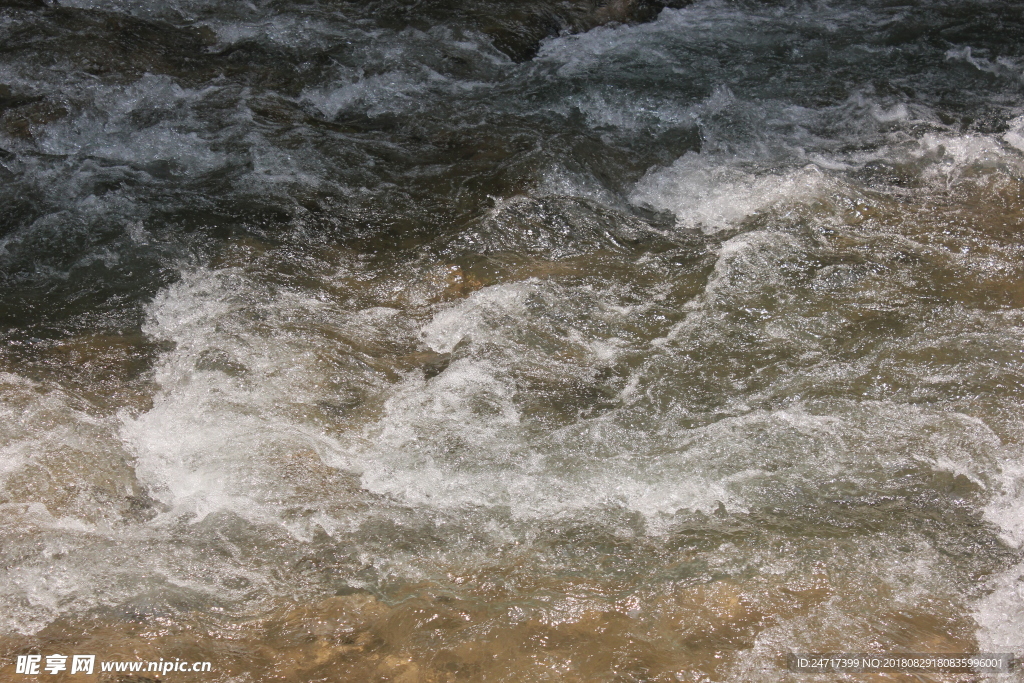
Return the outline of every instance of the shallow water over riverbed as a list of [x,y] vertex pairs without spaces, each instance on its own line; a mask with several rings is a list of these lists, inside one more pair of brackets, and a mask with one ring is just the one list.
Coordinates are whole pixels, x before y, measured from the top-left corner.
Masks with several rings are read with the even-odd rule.
[[810,681],[784,670],[786,652],[1022,652],[1024,619],[1024,246],[1019,233],[1024,212],[1024,14],[1015,3],[696,2],[691,4],[249,3],[79,1],[52,6],[0,3],[0,512],[0,680],[25,680],[13,667],[17,654],[96,654],[99,660],[210,660],[211,673],[166,675],[166,681]]

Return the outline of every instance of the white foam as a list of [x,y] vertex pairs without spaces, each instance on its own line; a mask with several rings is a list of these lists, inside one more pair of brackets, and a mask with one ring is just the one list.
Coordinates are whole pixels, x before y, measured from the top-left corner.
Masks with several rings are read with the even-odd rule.
[[298,99],[317,109],[325,118],[333,119],[343,112],[372,117],[395,113],[409,114],[434,108],[437,98],[461,98],[481,90],[487,91],[493,84],[467,77],[450,77],[445,70],[445,58],[456,54],[466,62],[484,70],[495,66],[493,55],[478,42],[457,39],[450,29],[440,24],[426,32],[410,28],[397,32],[386,31],[352,32],[344,37],[358,55],[358,67],[334,65],[332,77],[325,83],[304,88]]
[[[989,594],[975,603],[973,609],[973,616],[979,626],[977,637],[981,651],[990,652],[1006,652],[1019,653],[1024,645],[1024,564],[1020,564],[987,580]],[[1019,680],[1019,671],[1014,678]]]
[[526,316],[525,301],[532,291],[536,290],[537,280],[512,284],[488,287],[473,293],[463,302],[449,309],[438,312],[422,330],[423,342],[432,349],[440,353],[449,353],[462,340],[484,329],[486,325],[486,318],[504,315],[511,316]]
[[[771,296],[785,305],[790,287],[782,269],[808,247],[789,233],[758,231],[739,235],[724,243],[704,293],[689,304],[691,312],[660,345],[648,346],[649,361],[631,374],[620,394],[623,408],[572,420],[554,429],[529,413],[533,391],[545,391],[545,407],[579,400],[579,388],[595,381],[597,371],[638,348],[615,331],[647,316],[647,305],[617,305],[621,292],[533,279],[487,287],[443,307],[417,325],[400,310],[384,307],[350,310],[319,296],[260,285],[239,269],[194,272],[156,298],[147,333],[176,343],[157,368],[161,390],[148,414],[125,420],[124,435],[137,457],[137,475],[178,515],[204,516],[226,509],[256,522],[280,524],[282,508],[309,503],[278,474],[293,453],[302,452],[359,477],[364,490],[413,506],[449,511],[477,508],[508,509],[518,518],[546,518],[612,508],[639,512],[653,524],[679,510],[714,511],[720,502],[735,511],[782,502],[799,490],[811,496],[824,481],[842,480],[865,490],[886,489],[894,472],[943,470],[963,475],[985,488],[995,485],[995,454],[1002,444],[984,423],[968,416],[883,402],[834,401],[827,412],[811,412],[797,402],[774,410],[752,410],[737,403],[727,408],[737,413],[696,429],[681,425],[686,410],[661,412],[657,431],[637,416],[677,401],[679,368],[693,335],[706,341],[733,334],[724,312],[753,304],[751,297]],[[391,382],[352,359],[348,338],[364,343],[398,333],[438,354],[452,354],[448,367],[432,378],[414,370]],[[331,434],[306,418],[306,407],[328,399],[341,386],[371,388],[381,408],[357,425]],[[765,343],[809,346],[817,342],[781,319],[765,328]],[[346,524],[324,509],[319,516],[330,529]]]
[[[616,414],[575,423],[548,435],[539,433],[518,411],[516,369],[502,363],[502,353],[476,360],[473,349],[506,345],[521,334],[507,327],[528,318],[529,290],[544,289],[537,281],[485,290],[436,316],[424,329],[426,341],[437,351],[449,352],[467,341],[467,355],[433,380],[410,379],[391,396],[380,419],[368,427],[362,443],[370,446],[350,456],[361,463],[364,487],[414,504],[445,508],[508,505],[518,517],[543,517],[606,507],[622,507],[642,513],[652,521],[681,509],[713,511],[720,500],[732,511],[770,503],[778,494],[798,489],[814,490],[821,482],[842,479],[873,490],[902,468],[951,471],[987,486],[993,476],[992,451],[1000,442],[983,423],[967,416],[889,404],[837,403],[830,414],[814,415],[796,406],[774,411],[754,411],[697,429],[673,428],[670,415],[662,416],[663,435],[656,437],[621,422]],[[752,234],[726,244],[710,297],[720,297],[756,245],[778,244],[777,236]],[[547,289],[547,306],[559,306],[554,291]],[[645,396],[660,389],[648,385]]]
[[[603,183],[591,174],[572,170],[561,164],[556,163],[544,171],[537,184],[536,194],[540,196],[549,195],[576,197],[587,199],[612,207],[617,207],[622,204],[621,200],[613,193],[609,191]],[[502,204],[508,200],[499,200],[495,209],[500,209]]]
[[1013,80],[1024,81],[1024,70],[1019,59],[1005,56],[1000,56],[990,60],[973,54],[974,48],[969,46],[948,49],[945,55],[946,61],[961,61],[971,65],[977,70]]
[[699,302],[716,305],[747,295],[757,295],[770,294],[773,289],[784,285],[785,281],[780,266],[802,254],[801,243],[789,233],[766,231],[752,231],[735,236],[723,243],[719,250],[713,273],[709,279],[701,298],[690,303],[691,309]]
[[373,117],[383,114],[414,111],[423,107],[422,95],[427,91],[422,78],[400,71],[391,72],[358,78],[353,82],[329,88],[307,89],[301,94],[301,99],[313,105],[328,119],[334,119],[341,111],[354,110],[358,113]]
[[1004,146],[993,136],[975,134],[953,135],[925,134],[920,141],[917,156],[937,158],[935,162],[927,167],[924,176],[928,178],[939,178],[949,186],[956,182],[968,170],[1014,170],[1018,172],[1024,167],[1015,156],[1008,155]]
[[[856,196],[859,190],[838,174],[845,170],[853,170],[879,160],[902,164],[916,163],[920,168],[921,178],[937,189],[947,190],[963,182],[972,182],[993,172],[1019,174],[1024,171],[1024,163],[993,136],[977,134],[962,135],[927,133],[916,140],[895,145],[884,145],[872,151],[841,155],[816,153],[811,156],[820,162],[781,172],[769,170],[772,160],[768,158],[739,159],[711,153],[688,153],[668,167],[652,169],[636,185],[629,198],[632,204],[675,214],[678,226],[714,233],[739,227],[748,219],[768,212],[778,214],[802,205],[833,207],[835,197]],[[1015,123],[1011,122],[1011,130],[1002,137],[1010,146],[1024,145]],[[879,120],[900,120],[907,112],[897,107],[895,112],[874,111]]]
[[[288,321],[309,322],[337,313],[318,299],[284,291],[274,294],[259,288],[239,271],[228,271],[192,273],[163,293],[153,304],[153,319],[146,329],[152,335],[175,342],[176,350],[164,356],[156,376],[161,388],[150,411],[138,417],[125,417],[121,433],[136,455],[136,473],[158,498],[174,509],[176,515],[189,514],[198,521],[215,511],[229,510],[252,520],[279,521],[280,505],[294,490],[277,475],[296,454],[308,453],[317,459],[334,446],[332,438],[295,419],[291,412],[329,397],[328,379],[313,338],[303,339],[299,332],[287,333]],[[252,327],[261,316],[277,321],[276,331],[268,338]]]
[[121,538],[125,501],[139,494],[129,452],[121,447],[116,419],[91,413],[88,402],[52,385],[44,385],[12,374],[0,373],[0,515],[5,522],[0,531],[4,558],[0,588],[0,632],[35,633],[57,615],[69,609],[86,610],[101,603],[123,583],[124,565],[110,557],[109,548]]
[[993,487],[993,495],[983,510],[985,518],[1000,529],[1002,540],[1012,547],[1019,548],[1024,544],[1024,453],[1007,448],[1002,453],[998,486]]
[[[133,493],[134,478],[128,465],[128,455],[120,448],[115,420],[90,414],[87,403],[55,387],[46,387],[15,375],[0,372],[0,495],[11,504],[33,503],[59,517],[89,525],[110,523],[117,518],[118,510],[109,504],[111,498],[117,501]],[[68,489],[51,486],[52,478],[68,481]]]
[[196,131],[181,130],[179,121],[164,120],[140,129],[131,117],[138,112],[162,111],[169,114],[179,107],[188,107],[207,95],[209,91],[180,88],[169,76],[145,75],[130,86],[96,87],[91,91],[93,106],[89,112],[47,125],[40,131],[39,148],[49,155],[88,155],[123,163],[144,164],[160,161],[174,162],[186,174],[203,174],[221,167],[227,162],[227,155],[214,149],[213,141],[203,137]]
[[709,234],[739,226],[745,219],[770,210],[778,210],[783,206],[808,202],[819,197],[830,188],[823,170],[813,165],[785,173],[757,174],[718,156],[687,153],[668,168],[651,171],[638,182],[629,200],[638,205],[674,213],[679,225],[688,228],[700,228]]
[[[717,35],[729,36],[753,30],[764,23],[764,18],[754,13],[742,11],[725,3],[714,0],[710,2],[697,2],[683,9],[664,9],[655,21],[636,25],[598,27],[585,33],[546,40],[542,45],[536,61],[557,63],[559,76],[565,78],[594,71],[606,62],[647,56],[666,42],[658,37],[669,36],[675,40],[686,40],[689,36],[695,43],[712,31]],[[673,55],[664,52],[654,52],[668,64],[674,63]]]
[[1020,151],[1024,152],[1024,115],[1011,120],[1008,124],[1009,130],[1003,136],[1003,140],[1016,149]]

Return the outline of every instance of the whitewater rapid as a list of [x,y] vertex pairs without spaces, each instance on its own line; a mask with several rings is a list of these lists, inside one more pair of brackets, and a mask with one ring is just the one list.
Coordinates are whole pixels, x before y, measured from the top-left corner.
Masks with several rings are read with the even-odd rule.
[[[1020,651],[1024,606],[1024,412],[1024,295],[1020,230],[1024,168],[1024,22],[1013,3],[776,3],[705,1],[664,9],[651,21],[556,30],[526,51],[511,52],[469,1],[450,11],[372,4],[75,2],[46,9],[0,8],[0,197],[7,208],[0,239],[3,335],[0,356],[0,622],[6,653],[75,642],[82,618],[107,625],[102,647],[144,648],[132,624],[162,624],[165,647],[255,658],[214,680],[442,680],[445,671],[475,680],[783,680],[778,653],[801,651]],[[279,625],[324,619],[352,637],[309,655],[303,637],[330,644],[337,632]],[[247,628],[285,633],[270,645],[224,645]]]

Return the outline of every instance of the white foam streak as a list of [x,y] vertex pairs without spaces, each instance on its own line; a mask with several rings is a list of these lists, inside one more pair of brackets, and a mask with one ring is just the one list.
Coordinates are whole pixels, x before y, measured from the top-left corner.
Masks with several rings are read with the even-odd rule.
[[818,197],[829,187],[821,170],[812,165],[789,173],[760,175],[746,171],[742,167],[723,164],[723,159],[690,153],[679,159],[669,168],[650,173],[638,183],[630,199],[635,204],[674,213],[680,226],[688,228],[700,228],[711,234],[734,227],[747,218],[769,210],[778,210],[785,205],[810,201]]
[[[1020,564],[987,580],[988,595],[974,603],[973,612],[974,618],[979,625],[978,642],[980,649],[987,652],[1008,652],[1019,653],[1024,644],[1024,583],[1024,564]],[[1017,671],[1012,680],[1019,680],[1021,674]]]

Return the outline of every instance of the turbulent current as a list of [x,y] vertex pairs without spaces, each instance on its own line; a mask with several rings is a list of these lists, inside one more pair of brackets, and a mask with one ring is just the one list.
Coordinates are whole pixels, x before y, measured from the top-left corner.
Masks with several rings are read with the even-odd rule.
[[[68,673],[15,674],[18,655],[95,654],[99,660],[211,661],[210,673],[165,675],[167,681],[610,682],[864,680],[850,673],[819,677],[787,671],[787,652],[1024,652],[1024,6],[1009,0],[654,1],[436,0],[4,0],[0,19],[0,681],[59,680]],[[100,672],[67,680],[157,680]],[[989,680],[941,674],[889,680]]]

